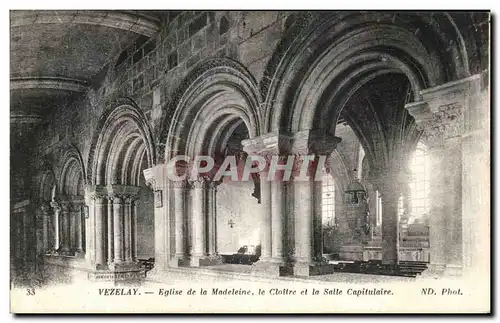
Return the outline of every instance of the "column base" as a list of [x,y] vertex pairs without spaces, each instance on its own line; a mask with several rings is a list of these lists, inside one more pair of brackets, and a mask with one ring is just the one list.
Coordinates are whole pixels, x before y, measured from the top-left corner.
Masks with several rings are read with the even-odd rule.
[[325,263],[295,263],[293,266],[293,275],[298,276],[306,276],[325,275],[334,273],[334,265],[329,264]]
[[142,269],[141,265],[139,263],[128,261],[124,261],[126,262],[113,262],[108,266],[109,270],[114,271],[122,271],[137,270]]
[[291,265],[286,263],[283,259],[272,258],[265,260],[260,260],[254,264],[256,271],[261,275],[273,277],[286,276],[293,274],[293,269]]
[[173,257],[169,263],[169,267],[171,267],[176,268],[189,266],[189,260],[183,257],[177,256]]
[[139,263],[127,262],[114,262],[109,264],[108,268],[99,268],[89,273],[88,276],[89,280],[94,281],[102,281],[127,284],[139,284],[146,278],[145,270]]
[[190,259],[190,266],[193,267],[211,266],[218,265],[224,263],[223,258],[217,255],[216,256],[198,255],[192,255]]

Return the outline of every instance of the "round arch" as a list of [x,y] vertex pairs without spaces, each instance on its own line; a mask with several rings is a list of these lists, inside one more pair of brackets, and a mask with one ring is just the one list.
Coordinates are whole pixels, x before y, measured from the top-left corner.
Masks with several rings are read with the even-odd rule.
[[140,108],[131,99],[119,99],[114,105],[115,109],[111,109],[104,113],[100,120],[90,148],[89,157],[87,168],[87,184],[94,185],[121,184],[133,185],[138,186],[142,164],[146,163],[148,168],[153,166],[155,158],[152,133],[149,124]]
[[52,200],[55,196],[57,185],[55,174],[52,170],[46,169],[39,174],[37,184],[38,182],[38,200],[41,202],[48,202]]
[[82,195],[86,182],[85,170],[83,160],[79,151],[74,145],[70,145],[66,150],[62,157],[61,162],[61,170],[59,178],[58,193],[64,195]]
[[262,132],[260,106],[261,100],[257,88],[257,84],[252,75],[241,64],[229,59],[211,59],[202,62],[191,70],[174,94],[172,99],[168,105],[163,121],[161,134],[159,140],[159,146],[163,147],[158,155],[158,159],[169,160],[173,155],[184,154],[191,156],[202,153],[214,155],[220,153],[234,131],[244,126],[250,138],[257,136]]
[[325,129],[330,121],[338,118],[343,107],[355,90],[370,80],[383,74],[394,73],[404,74],[410,82],[413,100],[419,100],[419,90],[464,77],[469,76],[468,60],[463,38],[449,15],[420,13],[367,12],[345,12],[340,14],[324,13],[309,13],[298,16],[279,45],[268,64],[261,83],[261,91],[266,100],[265,127],[268,132],[280,129],[293,132],[310,129],[319,123],[324,131],[334,131],[334,129]]

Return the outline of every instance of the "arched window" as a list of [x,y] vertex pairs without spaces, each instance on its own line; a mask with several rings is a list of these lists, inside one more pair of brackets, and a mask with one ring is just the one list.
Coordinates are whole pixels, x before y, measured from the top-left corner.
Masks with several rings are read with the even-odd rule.
[[429,176],[430,164],[427,152],[427,148],[423,143],[419,142],[415,151],[410,161],[410,169],[412,173],[412,176],[409,184],[411,208],[409,223],[425,221],[425,217],[428,216],[429,208],[429,199],[430,183]]
[[323,178],[322,185],[322,222],[323,226],[333,226],[335,223],[335,183],[332,176],[330,174],[326,174]]

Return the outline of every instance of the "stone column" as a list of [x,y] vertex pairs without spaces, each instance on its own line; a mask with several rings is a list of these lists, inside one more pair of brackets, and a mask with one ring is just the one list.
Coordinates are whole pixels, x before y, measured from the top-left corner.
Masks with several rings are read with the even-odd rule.
[[[147,185],[150,186],[154,194],[154,220],[155,230],[154,234],[155,262],[153,270],[147,273],[150,275],[161,274],[168,268],[172,254],[170,246],[170,239],[172,234],[173,234],[169,211],[171,205],[169,196],[172,192],[168,189],[166,171],[166,165],[160,164],[145,170],[143,172]],[[135,211],[133,216],[137,217],[137,205],[138,201],[134,201],[134,207]]]
[[396,180],[390,173],[386,173],[380,180],[379,190],[382,201],[382,221],[381,225],[382,247],[382,264],[397,265],[399,262],[399,226],[398,205],[400,193],[396,186]]
[[271,194],[272,234],[272,262],[281,265],[285,264],[284,244],[285,222],[285,216],[286,214],[285,205],[286,198],[284,194],[285,191],[284,182],[282,181],[271,182]]
[[50,251],[49,242],[49,222],[50,218],[49,211],[49,207],[46,203],[42,203],[41,207],[40,205],[40,210],[42,218],[42,249],[43,253],[46,253]]
[[283,266],[286,266],[286,260],[284,256],[288,251],[283,243],[283,239],[286,235],[286,220],[287,213],[283,206],[287,202],[284,198],[283,192],[284,188],[284,183],[279,178],[272,178],[269,181],[269,166],[272,158],[279,158],[282,153],[279,148],[286,145],[289,140],[288,136],[277,132],[273,132],[247,140],[242,141],[243,149],[250,156],[259,156],[263,158],[267,164],[259,173],[260,181],[260,231],[261,255],[259,261],[255,264],[263,275],[279,276]]
[[295,221],[295,268],[294,272],[298,275],[309,275],[309,268],[313,263],[313,219],[312,215],[313,209],[313,189],[311,181],[293,181],[293,194]]
[[135,197],[131,199],[131,252],[131,258],[133,262],[137,262],[137,210],[139,202],[137,198]]
[[186,209],[186,193],[187,181],[175,181],[171,183],[173,184],[174,206],[173,210],[175,217],[175,255],[173,260],[170,264],[174,267],[177,267],[183,265],[186,257],[185,258],[186,249],[185,251],[186,244],[185,246],[186,236],[187,232],[186,227],[187,214]]
[[106,247],[105,240],[106,234],[105,230],[106,212],[106,196],[102,195],[94,195],[94,221],[95,255],[95,261],[97,266],[101,268],[106,265]]
[[207,179],[200,177],[196,180],[190,182],[192,198],[191,219],[191,249],[190,266],[197,267],[201,266],[206,258],[206,221],[207,213],[205,197],[206,197],[205,191],[207,183]]
[[83,246],[83,232],[84,228],[83,221],[84,223],[83,214],[83,204],[80,204],[76,213],[76,227],[77,225],[76,232],[76,251],[77,255],[83,254],[84,253]]
[[53,253],[58,253],[60,245],[59,223],[59,220],[62,209],[59,203],[55,201],[50,202],[51,207],[54,209],[54,213],[53,226],[54,224],[53,230],[54,234],[53,235],[54,239],[53,246]]
[[130,196],[126,196],[124,199],[124,256],[126,262],[132,262],[132,252],[131,248],[132,238],[132,230],[131,232],[132,227],[131,223],[132,211],[132,202]]
[[261,254],[259,262],[270,262],[272,255],[272,230],[271,197],[271,182],[267,179],[268,173],[266,172],[262,172],[260,173],[261,205],[260,231],[261,243]]
[[136,199],[141,187],[122,185],[107,185],[107,192],[113,199],[113,231],[112,233],[114,242],[113,247],[114,256],[110,268],[115,271],[135,271],[139,269],[137,264],[133,262],[132,249],[133,238],[132,225],[132,200]]
[[119,264],[125,261],[124,244],[124,215],[123,200],[123,196],[115,194],[113,197],[113,235],[114,241],[113,248],[114,252],[113,261],[114,264]]
[[204,197],[206,205],[205,210],[207,218],[207,222],[206,229],[207,227],[206,237],[207,239],[206,244],[206,250],[208,257],[206,260],[208,264],[212,265],[223,264],[224,262],[223,258],[218,254],[217,245],[217,208],[216,204],[217,190],[217,186],[222,183],[219,181],[207,180],[206,184],[206,188],[204,193]]
[[208,243],[207,249],[208,255],[213,258],[218,256],[217,247],[217,232],[216,227],[217,220],[216,211],[216,207],[217,187],[219,183],[214,181],[209,181],[207,184],[206,198],[207,204],[208,238],[207,245]]
[[[471,159],[477,157],[471,152],[464,153],[464,148],[471,147],[464,144],[464,139],[475,130],[483,127],[480,122],[478,127],[477,121],[482,118],[476,114],[475,98],[481,93],[481,75],[475,75],[465,79],[459,80],[421,91],[422,100],[405,106],[423,132],[422,139],[429,148],[429,153],[432,163],[433,175],[431,179],[430,206],[430,253],[431,269],[437,272],[443,272],[447,274],[461,274],[464,264],[464,259],[475,253],[482,253],[484,257],[488,257],[489,253],[483,254],[481,249],[471,245],[473,237],[478,231],[473,222],[463,220],[472,218],[481,219],[489,219],[489,211],[478,214],[467,209],[473,199],[480,200],[489,192],[478,187],[471,190],[472,184],[470,172]],[[486,166],[482,169],[477,169],[477,173],[490,173]],[[482,137],[480,141],[489,143],[489,137]],[[486,229],[482,234],[488,234]],[[470,202],[464,203],[465,199]]]
[[61,202],[62,213],[61,226],[61,246],[60,251],[62,254],[69,255],[70,253],[70,210],[71,206],[69,202],[63,201],[65,202]]
[[73,212],[72,216],[73,220],[72,235],[74,237],[74,241],[73,246],[76,256],[79,256],[83,254],[83,230],[82,221],[83,223],[82,214],[82,202],[73,203]]
[[108,258],[107,260],[108,264],[113,263],[114,261],[114,200],[113,196],[108,196],[107,205],[107,242]]
[[[322,172],[326,159],[333,151],[341,140],[339,137],[317,131],[307,131],[299,131],[293,136],[291,150],[295,155],[296,160],[294,174],[291,184],[293,191],[293,205],[295,221],[295,243],[294,266],[293,271],[295,275],[304,276],[333,273],[333,266],[323,262],[322,253],[321,201],[321,176],[316,172]],[[306,168],[307,172],[303,173]]]

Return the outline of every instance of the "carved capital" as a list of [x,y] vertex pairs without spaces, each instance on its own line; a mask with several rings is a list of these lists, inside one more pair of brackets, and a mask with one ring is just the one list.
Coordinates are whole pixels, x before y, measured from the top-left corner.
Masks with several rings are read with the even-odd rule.
[[429,146],[436,146],[443,145],[446,139],[456,137],[460,137],[464,135],[465,125],[464,113],[468,106],[471,84],[479,79],[480,75],[475,75],[468,78],[444,84],[433,88],[427,89],[421,91],[422,100],[414,103],[407,104],[405,108],[414,117],[418,127],[422,132],[422,140]]
[[50,210],[50,204],[46,202],[41,202],[39,206],[40,212],[42,215],[47,216]]
[[194,180],[189,181],[189,184],[190,188],[195,189],[204,189],[208,187],[208,182],[210,182],[210,179],[207,178],[202,176],[199,176]]
[[124,196],[120,194],[111,194],[110,197],[114,205],[115,204],[122,204],[124,200]]
[[179,181],[171,181],[172,188],[177,189],[186,189],[188,186],[188,182],[186,180],[183,180]]
[[145,170],[143,172],[145,178],[146,184],[147,185],[154,191],[163,190],[163,185],[166,174],[165,173],[165,167],[167,167],[163,164],[160,164]]
[[50,205],[54,210],[56,212],[60,212],[62,209],[60,204],[56,201],[52,201],[51,200]]
[[243,150],[250,155],[258,155],[266,157],[274,155],[278,155],[287,151],[287,149],[290,145],[291,138],[292,137],[285,133],[271,132],[266,134],[256,137],[242,141]]
[[341,138],[335,136],[318,130],[303,130],[305,131],[300,131],[294,134],[288,151],[295,154],[302,155],[309,155],[313,154],[318,155],[324,155],[329,156],[337,146],[338,143],[341,142]]

